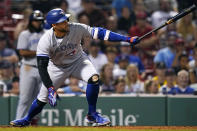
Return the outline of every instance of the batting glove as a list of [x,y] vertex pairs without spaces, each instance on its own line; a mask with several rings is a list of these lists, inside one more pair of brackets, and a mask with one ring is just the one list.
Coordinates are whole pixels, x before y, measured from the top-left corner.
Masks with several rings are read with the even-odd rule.
[[48,97],[49,103],[51,107],[55,107],[57,104],[57,99],[59,99],[59,96],[56,92],[54,88],[55,87],[51,87],[49,88],[48,89]]
[[138,44],[140,41],[139,37],[137,36],[133,36],[135,37],[131,37],[129,42],[131,43],[131,46]]

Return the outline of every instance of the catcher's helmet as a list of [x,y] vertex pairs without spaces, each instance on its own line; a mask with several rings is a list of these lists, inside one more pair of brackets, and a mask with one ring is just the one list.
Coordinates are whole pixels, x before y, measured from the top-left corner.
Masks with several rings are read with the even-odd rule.
[[34,21],[32,20],[39,21],[43,21],[44,20],[44,16],[42,12],[39,10],[35,10],[35,12],[34,10],[30,16],[30,21]]
[[50,25],[63,22],[63,21],[68,20],[68,19],[70,16],[70,14],[65,14],[65,13],[62,9],[58,8],[54,9],[51,9],[53,10],[49,11],[46,17],[47,23]]

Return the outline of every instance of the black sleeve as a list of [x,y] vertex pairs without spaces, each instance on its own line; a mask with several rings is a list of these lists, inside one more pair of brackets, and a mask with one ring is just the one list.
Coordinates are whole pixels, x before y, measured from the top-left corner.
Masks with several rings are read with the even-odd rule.
[[53,86],[52,81],[48,73],[47,68],[49,62],[49,58],[47,57],[41,56],[37,56],[37,61],[38,69],[41,79],[42,80],[44,85],[48,88]]

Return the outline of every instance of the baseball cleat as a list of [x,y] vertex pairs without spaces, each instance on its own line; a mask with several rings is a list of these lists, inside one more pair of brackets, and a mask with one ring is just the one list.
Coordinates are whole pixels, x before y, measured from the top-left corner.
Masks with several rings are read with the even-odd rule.
[[18,127],[22,127],[30,125],[30,122],[28,121],[24,118],[23,119],[15,120],[10,122],[10,125]]
[[109,119],[103,116],[100,116],[102,115],[97,112],[94,113],[90,115],[87,115],[85,119],[85,122],[93,126],[111,126],[111,123]]

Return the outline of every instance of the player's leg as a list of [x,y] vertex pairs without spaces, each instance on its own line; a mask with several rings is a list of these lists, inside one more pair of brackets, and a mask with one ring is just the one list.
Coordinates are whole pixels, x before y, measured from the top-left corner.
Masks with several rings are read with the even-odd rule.
[[40,101],[36,99],[35,99],[32,104],[26,117],[24,117],[24,118],[12,121],[9,123],[13,126],[16,126],[21,127],[30,125],[30,123],[33,117],[39,113],[40,113],[46,103]]
[[[38,95],[37,99],[34,100],[28,112],[27,116],[22,119],[11,121],[10,124],[14,126],[26,126],[30,124],[30,122],[34,116],[35,116],[41,112],[43,108],[46,104],[48,100],[48,91],[46,87],[42,84],[40,91]],[[62,70],[57,67],[53,66],[54,67],[49,66],[48,68],[48,72],[51,79],[55,88],[57,89],[63,82],[65,79],[69,74],[65,74]]]
[[99,75],[96,70],[92,63],[91,63],[89,59],[84,56],[84,58],[79,61],[77,65],[77,67],[75,67],[75,71],[71,75],[77,78],[81,79],[88,83],[87,86],[86,92],[86,96],[88,103],[88,114],[86,120],[86,122],[91,123],[96,125],[94,126],[103,126],[108,125],[111,123],[110,120],[102,116],[98,113],[96,112],[96,108],[97,100],[99,92]]
[[35,80],[33,74],[34,76],[34,71],[35,71],[33,67],[25,65],[22,65],[20,71],[21,72],[20,75],[19,89],[20,89],[19,99],[17,109],[16,115],[16,119],[20,119],[24,117],[26,115],[31,104],[34,99],[32,97],[33,93],[35,88],[39,88],[38,87],[34,87],[36,81]]
[[[32,101],[36,99],[37,97],[39,92],[42,85],[42,83],[38,70],[36,70],[34,74],[35,83],[33,92],[32,93]],[[38,125],[39,116],[38,115],[32,119],[31,124],[32,125]]]

